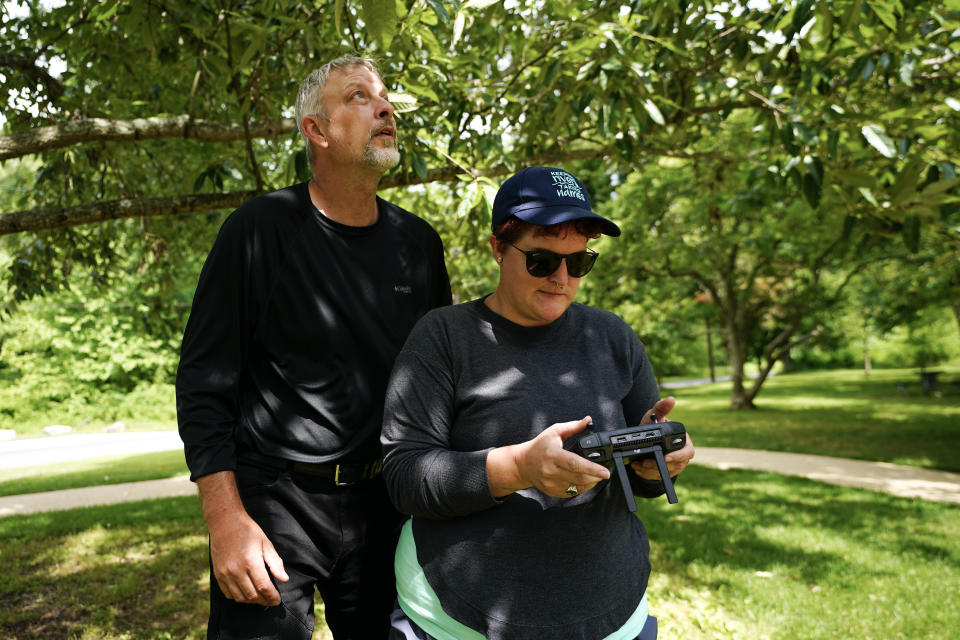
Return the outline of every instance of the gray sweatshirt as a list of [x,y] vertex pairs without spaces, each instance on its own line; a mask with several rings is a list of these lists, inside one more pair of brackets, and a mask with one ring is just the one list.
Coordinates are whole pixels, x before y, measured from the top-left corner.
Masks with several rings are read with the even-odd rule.
[[[617,476],[572,499],[552,498],[531,487],[498,500],[491,496],[486,475],[486,456],[491,448],[526,442],[553,424],[592,416],[595,430],[608,430],[636,424],[660,397],[644,348],[631,328],[613,313],[574,303],[560,319],[545,327],[522,327],[504,319],[477,301],[431,311],[416,325],[395,363],[386,398],[383,435],[385,479],[398,510],[412,515],[418,561],[445,611],[455,619],[494,640],[597,640],[620,628],[639,605],[649,579],[649,544],[642,522],[626,508]],[[652,498],[663,493],[662,484],[643,480],[628,470],[634,494]]]

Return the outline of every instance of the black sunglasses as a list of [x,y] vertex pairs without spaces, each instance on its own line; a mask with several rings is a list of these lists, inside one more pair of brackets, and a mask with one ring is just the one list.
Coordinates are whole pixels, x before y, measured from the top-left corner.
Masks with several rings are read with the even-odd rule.
[[560,254],[547,250],[541,249],[526,251],[508,242],[513,247],[525,255],[526,261],[526,268],[529,274],[538,278],[546,277],[552,274],[559,268],[562,261],[566,260],[568,276],[578,278],[584,276],[592,269],[598,257],[599,253],[591,249],[569,254]]

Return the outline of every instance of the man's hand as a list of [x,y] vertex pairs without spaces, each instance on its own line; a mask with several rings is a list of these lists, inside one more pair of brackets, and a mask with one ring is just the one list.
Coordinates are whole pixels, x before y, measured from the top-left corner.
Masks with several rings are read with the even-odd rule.
[[203,514],[210,533],[210,552],[214,576],[225,596],[237,602],[273,606],[281,604],[280,594],[271,582],[270,575],[282,582],[290,580],[284,569],[282,560],[260,527],[246,512],[239,497],[233,472],[220,472],[199,478],[197,483],[203,506]]

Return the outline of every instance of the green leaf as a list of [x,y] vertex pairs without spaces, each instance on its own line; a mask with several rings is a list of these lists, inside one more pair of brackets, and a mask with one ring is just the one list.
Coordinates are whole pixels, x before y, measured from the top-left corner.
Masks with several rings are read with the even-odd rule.
[[812,173],[808,173],[803,175],[803,193],[804,197],[810,206],[815,209],[819,206],[822,192],[822,188],[820,183]]
[[897,156],[896,146],[886,133],[881,126],[871,124],[862,127],[861,132],[867,142],[884,156],[888,158],[893,158]]
[[377,41],[383,50],[388,49],[398,28],[398,18],[396,0],[362,0],[362,13],[366,29],[372,40]]
[[416,97],[406,93],[398,93],[390,92],[387,97],[388,101],[393,105],[395,112],[400,113],[404,113],[416,110],[419,106]]
[[426,180],[427,176],[427,165],[424,157],[420,152],[416,151],[412,155],[412,165],[415,172],[421,180]]
[[924,187],[921,193],[922,196],[933,196],[947,191],[960,183],[960,177],[953,177],[955,178],[942,179],[931,183]]
[[246,69],[253,58],[255,56],[262,50],[265,44],[264,40],[256,37],[250,44],[241,56],[238,66],[242,70]]
[[886,27],[892,31],[896,31],[897,27],[897,20],[895,15],[895,11],[900,2],[894,2],[890,0],[867,0],[868,5]]
[[453,35],[451,47],[455,46],[460,39],[464,30],[466,18],[464,12],[458,12],[454,22]]
[[596,65],[596,60],[591,60],[579,68],[577,76],[577,81],[580,82],[584,80],[593,70]]
[[463,9],[468,9],[468,8],[481,10],[493,5],[501,1],[502,0],[469,0],[463,4]]
[[483,190],[478,182],[472,180],[467,188],[467,192],[461,200],[457,207],[455,216],[458,218],[465,218],[470,212],[480,201],[483,196]]
[[544,86],[550,86],[560,68],[561,63],[563,61],[561,57],[557,57],[556,59],[551,62],[546,71],[544,82]]
[[90,12],[90,16],[94,18],[96,22],[103,22],[115,15],[120,7],[119,0],[112,0],[108,2],[103,2],[94,5]]
[[919,250],[920,232],[920,218],[915,215],[908,215],[904,221],[902,233],[902,237],[905,245],[911,253],[915,253]]
[[851,215],[847,215],[844,220],[843,227],[842,236],[844,240],[849,240],[857,222],[855,217]]
[[814,0],[799,0],[795,9],[792,19],[792,27],[795,32],[800,32],[802,28],[809,20],[813,13]]
[[659,125],[663,126],[665,122],[664,118],[657,106],[650,98],[643,100],[643,105],[651,119]]
[[403,82],[404,87],[411,92],[419,96],[430,99],[438,103],[441,101],[438,95],[431,87],[425,86],[421,86],[408,80]]
[[864,187],[861,187],[857,189],[861,195],[871,204],[876,208],[881,208],[878,202],[870,190]]
[[436,16],[445,24],[450,24],[450,18],[446,8],[441,0],[427,0],[427,4],[432,8]]
[[913,73],[915,65],[915,58],[908,54],[902,57],[899,73],[900,78],[903,83],[908,86],[913,86]]
[[848,32],[860,17],[863,0],[854,0],[849,7],[843,18],[842,26],[843,32]]
[[340,34],[342,30],[341,27],[341,17],[344,11],[345,7],[345,0],[336,0],[334,10],[334,17],[335,33]]
[[869,172],[854,170],[839,169],[832,172],[832,175],[836,176],[842,184],[854,187],[862,187],[868,189],[874,187],[876,183],[875,179]]
[[908,201],[916,194],[918,181],[921,173],[926,166],[924,162],[918,158],[912,158],[899,174],[891,192],[891,205],[898,205]]

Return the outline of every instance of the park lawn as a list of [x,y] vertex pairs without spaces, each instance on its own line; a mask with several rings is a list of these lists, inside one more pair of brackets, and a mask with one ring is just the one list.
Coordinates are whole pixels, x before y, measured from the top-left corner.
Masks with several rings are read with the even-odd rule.
[[947,372],[940,397],[924,395],[920,389],[919,378],[915,370],[879,370],[867,376],[861,371],[827,371],[781,375],[766,381],[755,401],[757,409],[750,411],[734,411],[729,408],[730,383],[719,383],[662,392],[677,398],[678,404],[669,417],[684,423],[695,444],[701,446],[775,450],[888,462],[949,471],[960,472],[960,394],[952,383],[953,379],[960,380],[960,371]]
[[[670,417],[685,423],[696,446],[735,447],[818,454],[888,462],[960,472],[960,397],[947,382],[941,398],[922,395],[915,370],[880,370],[866,377],[862,371],[833,371],[779,375],[767,381],[756,401],[758,408],[752,411],[729,410],[730,383],[721,383],[664,391],[662,395],[674,395],[679,403]],[[182,451],[177,450],[122,457],[112,457],[0,471],[0,496],[171,477],[187,473]],[[944,377],[960,379],[960,370],[952,370]],[[897,386],[902,382],[912,384],[902,393]]]
[[48,465],[17,468],[0,470],[0,496],[6,496],[111,484],[168,478],[188,473],[182,449],[127,456],[94,458]]
[[[920,640],[949,638],[960,625],[960,601],[954,597],[960,578],[960,547],[954,533],[960,529],[960,508],[759,472],[713,469],[692,465],[676,484],[680,502],[671,506],[663,499],[640,501],[639,513],[650,533],[654,573],[648,590],[651,612],[659,618],[662,638],[693,640],[724,638],[831,640],[877,638]],[[208,582],[205,534],[196,497],[175,498],[0,519],[0,557],[4,578],[0,585],[0,636],[10,640],[46,637],[107,640],[203,638]],[[325,637],[321,623],[314,638]]]

